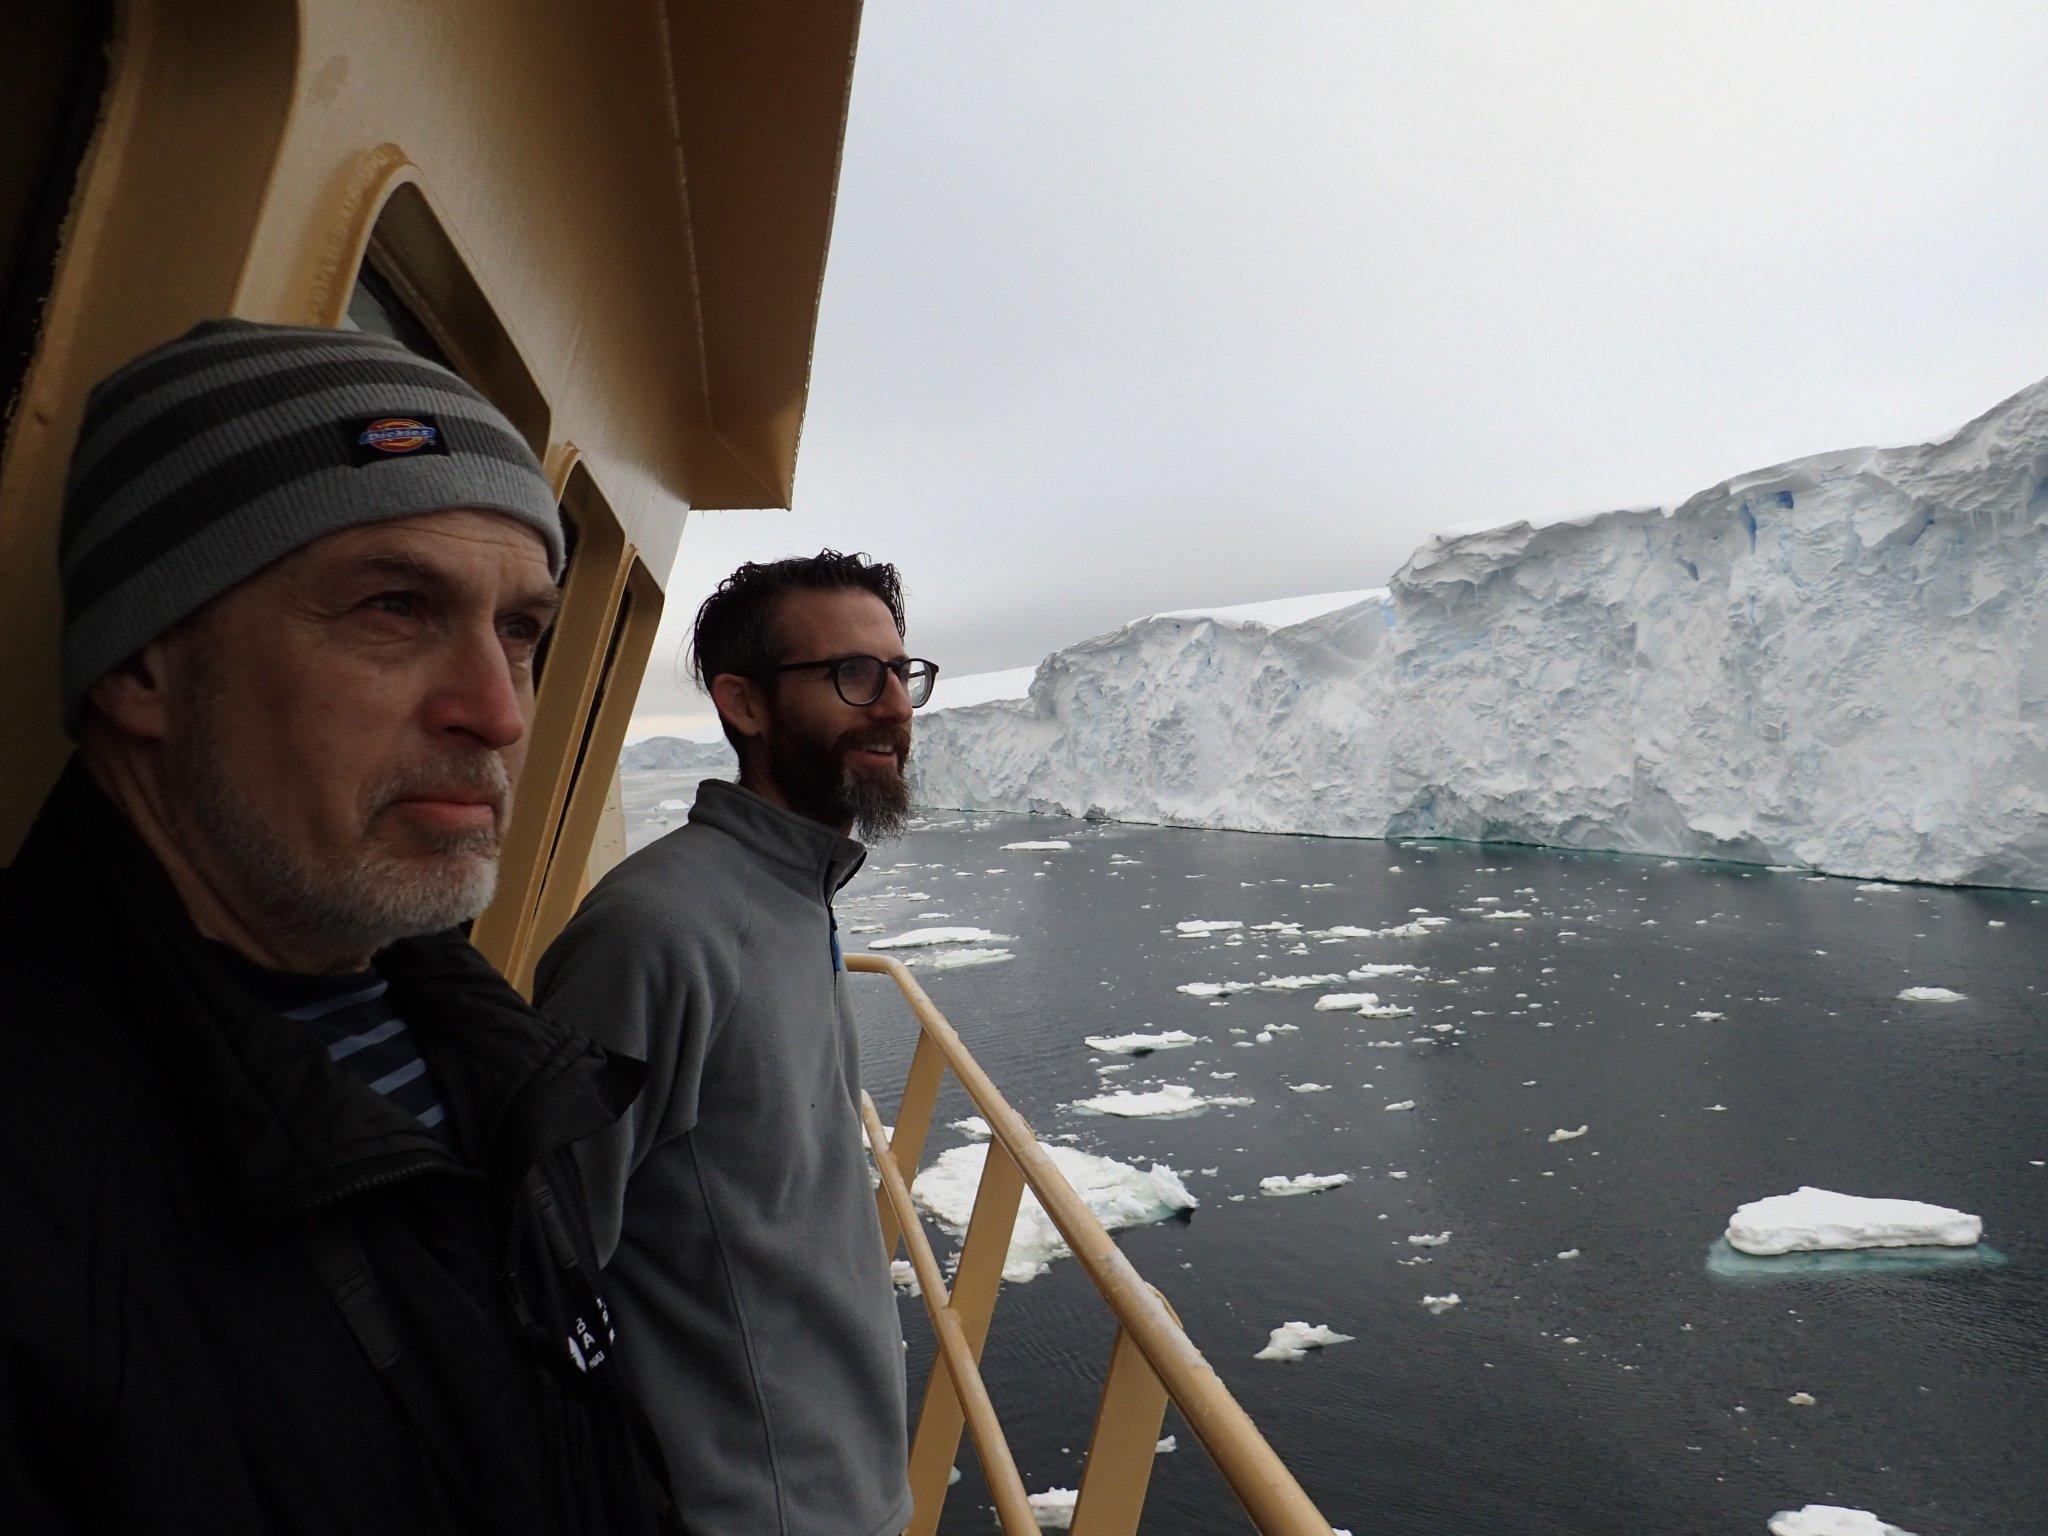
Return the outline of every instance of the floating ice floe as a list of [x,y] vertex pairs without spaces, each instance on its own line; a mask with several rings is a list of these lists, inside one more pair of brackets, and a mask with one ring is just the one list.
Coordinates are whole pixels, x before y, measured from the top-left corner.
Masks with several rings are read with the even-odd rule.
[[969,1116],[949,1123],[949,1128],[971,1137],[986,1140],[992,1136],[992,1127],[982,1116]]
[[1415,1101],[1411,1099],[1391,1102],[1384,1106],[1384,1111],[1403,1111],[1415,1109]]
[[1440,1233],[1432,1234],[1416,1234],[1408,1236],[1407,1241],[1410,1245],[1421,1247],[1438,1247],[1447,1244],[1453,1234],[1448,1229]]
[[1198,1043],[1196,1036],[1182,1030],[1171,1030],[1159,1033],[1131,1033],[1113,1036],[1093,1035],[1084,1037],[1084,1043],[1093,1049],[1111,1054],[1142,1055],[1157,1050],[1187,1047]]
[[1694,1012],[1691,1016],[1694,1020],[1703,1021],[1714,1021],[1724,1019],[1726,1014],[1718,1011],[1704,1010]]
[[1491,910],[1482,914],[1482,920],[1492,920],[1511,921],[1528,920],[1532,919],[1532,914],[1523,910]]
[[1027,1501],[1034,1519],[1041,1530],[1070,1530],[1078,1496],[1077,1490],[1059,1487],[1055,1487],[1039,1493],[1027,1494]]
[[1221,983],[1196,982],[1178,985],[1175,990],[1190,996],[1205,998],[1233,995],[1252,990],[1252,984],[1243,982],[1227,982]]
[[1171,1453],[1177,1450],[1177,1437],[1173,1435],[1166,1435],[1158,1440],[1155,1445],[1155,1454],[1162,1454]]
[[1581,1250],[1577,1248],[1571,1248],[1557,1253],[1556,1258],[1560,1260],[1572,1260],[1581,1257]]
[[1320,974],[1276,975],[1263,978],[1256,984],[1260,989],[1280,991],[1293,991],[1310,989],[1342,981],[1348,978],[1340,974]]
[[1202,936],[1212,933],[1244,928],[1244,924],[1238,920],[1182,920],[1175,923],[1176,932],[1183,936]]
[[1295,1176],[1267,1176],[1258,1181],[1261,1194],[1275,1196],[1291,1196],[1315,1193],[1345,1185],[1352,1181],[1352,1176],[1346,1172],[1326,1175],[1306,1174]]
[[1546,1138],[1549,1143],[1558,1143],[1582,1137],[1588,1133],[1589,1127],[1583,1124],[1574,1130],[1556,1129]]
[[1014,952],[1000,947],[989,948],[968,946],[944,951],[932,957],[928,966],[934,970],[944,970],[1001,963],[1015,959]]
[[1244,1105],[1253,1102],[1247,1098],[1231,1096],[1203,1096],[1188,1086],[1168,1084],[1151,1090],[1120,1090],[1114,1093],[1078,1100],[1066,1107],[1102,1114],[1130,1118],[1165,1117],[1192,1113],[1214,1106]]
[[895,1289],[913,1297],[921,1295],[921,1287],[911,1262],[905,1259],[896,1259],[891,1261],[890,1268],[891,1282]]
[[1288,1085],[1290,1091],[1303,1094],[1330,1091],[1332,1085],[1315,1082],[1305,1082],[1297,1084]]
[[1425,1294],[1421,1303],[1430,1310],[1433,1315],[1440,1315],[1444,1312],[1461,1304],[1461,1297],[1454,1292],[1438,1296]]
[[1900,1001],[1947,1003],[1966,1000],[1965,995],[1945,987],[1918,985],[1904,988],[1897,996]]
[[1786,1253],[1898,1247],[1970,1247],[1982,1240],[1982,1218],[1955,1209],[1904,1199],[1861,1197],[1804,1186],[1792,1194],[1769,1197],[1737,1207],[1725,1233],[1729,1246],[1747,1255],[1772,1256]]
[[1011,942],[1011,938],[982,928],[961,926],[957,927],[928,927],[912,929],[893,937],[876,940],[871,947],[878,950],[931,947],[945,945]]
[[[1113,1231],[1160,1221],[1199,1204],[1172,1169],[1156,1163],[1149,1170],[1063,1145],[1040,1143],[1041,1147],[1105,1229]],[[917,1204],[955,1235],[964,1231],[971,1216],[988,1150],[986,1143],[948,1149],[916,1176],[911,1189]],[[1035,1196],[1025,1189],[1003,1267],[1005,1281],[1025,1282],[1047,1272],[1052,1259],[1068,1256],[1068,1248]]]
[[1373,979],[1384,976],[1419,974],[1425,974],[1425,967],[1404,963],[1369,963],[1348,971],[1342,979],[1357,981]]
[[1001,845],[1002,851],[1069,851],[1072,845],[1070,841],[1061,839],[1023,840]]
[[1288,1361],[1298,1361],[1304,1358],[1309,1350],[1352,1341],[1354,1337],[1335,1332],[1325,1325],[1309,1325],[1295,1320],[1270,1330],[1269,1343],[1254,1355],[1254,1359]]
[[1382,1003],[1377,993],[1368,992],[1328,994],[1318,999],[1314,1005],[1315,1011],[1322,1012],[1343,1011],[1352,1012],[1367,1018],[1387,1018],[1412,1016],[1414,1009]]
[[1796,1511],[1782,1511],[1772,1516],[1768,1524],[1769,1536],[1913,1536],[1910,1532],[1884,1521],[1869,1511],[1838,1506],[1807,1505]]

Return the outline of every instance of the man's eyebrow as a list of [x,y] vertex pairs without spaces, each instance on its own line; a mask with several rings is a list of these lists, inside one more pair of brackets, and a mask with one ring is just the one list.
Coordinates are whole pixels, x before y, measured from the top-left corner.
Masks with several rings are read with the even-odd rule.
[[[449,575],[438,567],[415,556],[394,552],[382,552],[364,556],[350,564],[350,574],[412,580],[444,592],[455,584]],[[563,596],[559,587],[551,584],[534,586],[523,591],[504,604],[505,608],[534,612],[550,620],[557,616],[563,604]]]
[[512,600],[507,607],[531,611],[550,621],[558,616],[564,601],[560,587],[550,585],[543,587],[537,586]]

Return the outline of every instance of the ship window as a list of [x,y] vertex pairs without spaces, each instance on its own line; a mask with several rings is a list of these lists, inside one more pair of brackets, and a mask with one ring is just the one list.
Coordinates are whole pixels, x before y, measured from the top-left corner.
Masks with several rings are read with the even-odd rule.
[[345,312],[345,322],[364,331],[393,336],[417,352],[444,363],[490,398],[544,462],[551,438],[551,413],[535,379],[486,295],[416,183],[408,181],[394,187],[374,222]]
[[404,304],[393,287],[368,262],[358,273],[343,323],[348,328],[397,340],[412,351],[453,370],[454,365],[426,327]]

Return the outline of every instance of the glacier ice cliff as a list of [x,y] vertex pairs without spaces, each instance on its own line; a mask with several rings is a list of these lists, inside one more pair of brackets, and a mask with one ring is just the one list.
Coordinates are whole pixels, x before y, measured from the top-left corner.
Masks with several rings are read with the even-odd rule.
[[1038,666],[1026,698],[941,710],[922,720],[912,766],[918,803],[936,807],[1052,812],[1155,823],[1346,836],[1480,839],[1804,866],[1870,878],[2048,888],[2048,381],[2027,389],[1935,445],[1832,452],[1749,473],[1677,506],[1447,532],[1426,540],[1382,591],[1348,595],[1330,612],[1278,626],[1240,615],[1160,614],[1054,653]]

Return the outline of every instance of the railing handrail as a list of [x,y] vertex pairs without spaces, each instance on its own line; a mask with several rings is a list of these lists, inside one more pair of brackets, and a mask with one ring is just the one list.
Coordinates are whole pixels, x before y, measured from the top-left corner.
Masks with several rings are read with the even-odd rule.
[[901,963],[887,956],[853,954],[845,957],[849,971],[890,975],[904,995],[924,1035],[933,1041],[991,1129],[991,1137],[1019,1167],[1027,1184],[1124,1331],[1130,1336],[1263,1536],[1331,1536],[1332,1528],[1158,1296],[1139,1274],[1057,1168],[1021,1115],[1011,1106],[913,976]]

